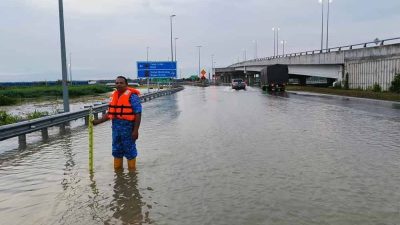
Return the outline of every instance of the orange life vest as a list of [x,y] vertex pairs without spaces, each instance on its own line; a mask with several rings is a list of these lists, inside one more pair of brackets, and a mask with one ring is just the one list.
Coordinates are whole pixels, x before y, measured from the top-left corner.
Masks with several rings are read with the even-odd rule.
[[112,94],[111,99],[109,103],[108,114],[108,118],[111,119],[120,119],[124,120],[133,121],[135,120],[135,115],[133,111],[132,106],[130,102],[130,98],[132,94],[140,95],[140,91],[136,89],[128,87],[126,91],[122,94],[119,97],[119,93],[116,89]]

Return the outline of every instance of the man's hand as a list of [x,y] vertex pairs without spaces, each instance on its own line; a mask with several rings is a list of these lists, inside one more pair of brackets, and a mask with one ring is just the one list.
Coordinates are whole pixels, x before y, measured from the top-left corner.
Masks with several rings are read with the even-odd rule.
[[138,131],[134,129],[133,133],[132,131],[132,136],[133,140],[137,140],[139,136],[139,132]]
[[93,125],[97,125],[106,121],[110,118],[108,118],[108,113],[105,114],[101,117],[103,118],[93,120]]

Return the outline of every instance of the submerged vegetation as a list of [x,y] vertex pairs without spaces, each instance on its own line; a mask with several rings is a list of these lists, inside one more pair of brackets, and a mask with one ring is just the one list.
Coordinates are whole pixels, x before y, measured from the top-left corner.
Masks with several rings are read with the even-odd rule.
[[50,115],[49,114],[48,112],[42,112],[34,110],[36,111],[29,113],[24,117],[14,115],[10,114],[5,111],[0,111],[0,126],[14,123],[21,122],[21,121],[34,119],[46,116]]
[[[18,103],[21,99],[34,98],[39,98],[51,96],[57,96],[62,97],[62,86],[37,86],[35,87],[0,87],[0,106],[11,105]],[[69,92],[69,97],[78,97],[86,95],[93,95],[110,92],[113,88],[103,85],[83,85],[79,86],[68,86]]]
[[324,88],[308,86],[298,86],[290,85],[286,87],[288,91],[303,91],[319,93],[326,94],[330,94],[344,96],[364,98],[393,101],[399,101],[400,103],[400,95],[399,93],[391,92],[382,92],[380,86],[376,86],[367,90],[357,89],[349,89],[349,90],[337,88]]
[[12,115],[7,113],[8,112],[2,111],[0,111],[0,126],[8,124],[15,123],[21,120],[21,117]]

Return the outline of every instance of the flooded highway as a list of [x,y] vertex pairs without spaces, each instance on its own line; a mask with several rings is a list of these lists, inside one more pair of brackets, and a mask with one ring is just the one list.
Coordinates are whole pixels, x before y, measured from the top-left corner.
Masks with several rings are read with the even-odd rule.
[[32,134],[29,138],[38,140],[22,150],[14,147],[16,139],[1,142],[0,159],[0,223],[8,225],[19,224],[182,224],[275,224],[284,225],[295,224],[368,225],[385,224],[392,225],[400,223],[400,105],[384,102],[301,94],[269,95],[256,88],[249,87],[246,91],[236,91],[228,87],[209,87],[205,88],[186,86],[183,91],[143,103],[142,123],[137,144],[139,154],[136,173],[114,172],[111,151],[111,122],[106,122],[94,128],[94,173],[88,171],[88,132],[82,121],[78,121],[62,135],[53,134],[47,142],[40,141],[40,134]]

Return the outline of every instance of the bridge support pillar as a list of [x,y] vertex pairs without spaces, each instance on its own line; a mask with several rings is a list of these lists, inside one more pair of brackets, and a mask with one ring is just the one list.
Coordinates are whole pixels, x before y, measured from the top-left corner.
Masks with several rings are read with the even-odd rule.
[[308,78],[304,77],[300,77],[299,80],[299,84],[302,86],[306,86],[306,79]]
[[19,135],[18,138],[19,144],[19,148],[26,148],[27,145],[26,140],[26,136],[24,133],[23,135]]

